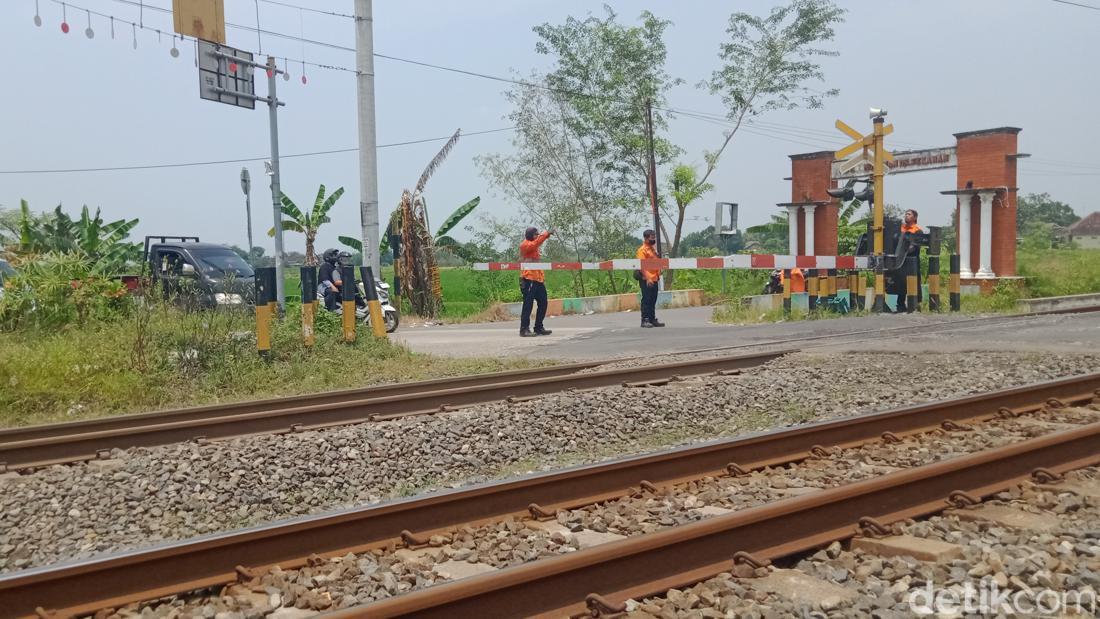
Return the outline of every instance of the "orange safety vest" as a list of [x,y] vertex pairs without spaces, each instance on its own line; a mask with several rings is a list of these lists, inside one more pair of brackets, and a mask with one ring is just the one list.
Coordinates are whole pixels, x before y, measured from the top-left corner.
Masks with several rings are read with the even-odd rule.
[[[519,254],[521,262],[538,262],[540,259],[540,247],[550,236],[549,232],[544,231],[533,240],[525,240],[521,242]],[[544,272],[541,270],[521,270],[521,278],[533,281],[544,282]]]
[[923,231],[920,226],[914,223],[915,224],[903,224],[901,227],[901,231],[904,233],[919,233]]
[[791,293],[800,293],[806,291],[805,278],[800,268],[795,268],[791,270]]
[[[636,258],[640,260],[658,259],[659,257],[654,247],[644,242],[636,252]],[[651,283],[656,283],[660,275],[660,268],[651,270],[642,270],[643,275],[646,280]]]

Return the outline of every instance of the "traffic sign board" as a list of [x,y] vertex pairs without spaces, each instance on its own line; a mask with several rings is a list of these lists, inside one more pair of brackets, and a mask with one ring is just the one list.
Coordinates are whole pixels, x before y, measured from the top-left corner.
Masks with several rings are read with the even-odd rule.
[[253,57],[252,53],[205,41],[198,41],[199,59],[200,98],[216,101],[243,108],[255,109],[255,101]]

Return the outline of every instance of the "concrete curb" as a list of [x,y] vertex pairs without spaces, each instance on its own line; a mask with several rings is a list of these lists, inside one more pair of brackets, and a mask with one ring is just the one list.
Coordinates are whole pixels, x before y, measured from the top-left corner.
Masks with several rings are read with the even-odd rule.
[[1027,312],[1074,308],[1075,307],[1082,307],[1100,304],[1100,293],[1085,294],[1029,299],[1021,299],[1017,301],[1017,309]]
[[[628,311],[638,311],[640,307],[640,293],[629,293],[588,297],[549,299],[547,306],[547,316],[554,316],[574,314],[605,313]],[[658,309],[704,306],[704,291],[699,289],[659,291],[656,305]],[[521,315],[522,302],[502,304],[503,308],[515,319]]]

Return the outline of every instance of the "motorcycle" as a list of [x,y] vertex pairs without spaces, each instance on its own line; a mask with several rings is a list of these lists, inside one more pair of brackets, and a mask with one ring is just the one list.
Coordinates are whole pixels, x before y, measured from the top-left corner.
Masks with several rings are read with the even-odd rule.
[[[383,317],[383,321],[386,333],[392,333],[397,330],[399,323],[399,314],[397,309],[392,305],[389,291],[391,286],[383,281],[375,279],[375,287]],[[357,304],[356,313],[357,319],[366,327],[370,327],[370,314],[368,305],[364,302],[362,306]],[[359,297],[365,299],[365,287],[362,281],[357,282]]]

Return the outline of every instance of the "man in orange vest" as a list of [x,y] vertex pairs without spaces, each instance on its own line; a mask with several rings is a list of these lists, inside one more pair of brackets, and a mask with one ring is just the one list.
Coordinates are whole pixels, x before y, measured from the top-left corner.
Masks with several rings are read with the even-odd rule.
[[[544,273],[540,270],[522,270],[520,284],[523,300],[521,312],[520,337],[529,337],[543,335],[551,335],[551,331],[544,328],[543,323],[547,308],[547,294],[544,281]],[[538,262],[540,258],[540,246],[551,236],[552,231],[545,231],[539,234],[536,227],[528,227],[525,232],[525,240],[520,243],[520,262]],[[535,323],[533,332],[529,330],[531,309],[537,303]]]
[[[903,313],[908,312],[906,278],[903,272],[894,276],[894,281],[898,283],[895,288],[897,296],[896,307],[896,313]],[[918,216],[917,210],[909,209],[904,212],[903,219],[903,223],[900,229],[902,233],[909,234],[917,234],[922,233],[922,228],[917,224]],[[918,258],[917,267],[917,279],[918,283],[917,292],[917,298],[918,308],[923,296],[920,284],[921,276],[919,258],[920,253],[919,248],[916,248],[916,254]]]
[[[665,324],[657,320],[655,314],[655,309],[658,293],[658,282],[660,275],[660,268],[656,269],[642,269],[639,281],[641,292],[641,328],[664,327]],[[643,243],[636,252],[636,258],[640,260],[658,259],[660,257],[656,250],[656,235],[653,229],[648,229],[643,232]]]
[[[800,293],[806,291],[805,284],[805,278],[803,272],[798,268],[793,268],[791,271],[791,293]],[[785,281],[784,270],[779,270],[781,288],[787,285]]]

